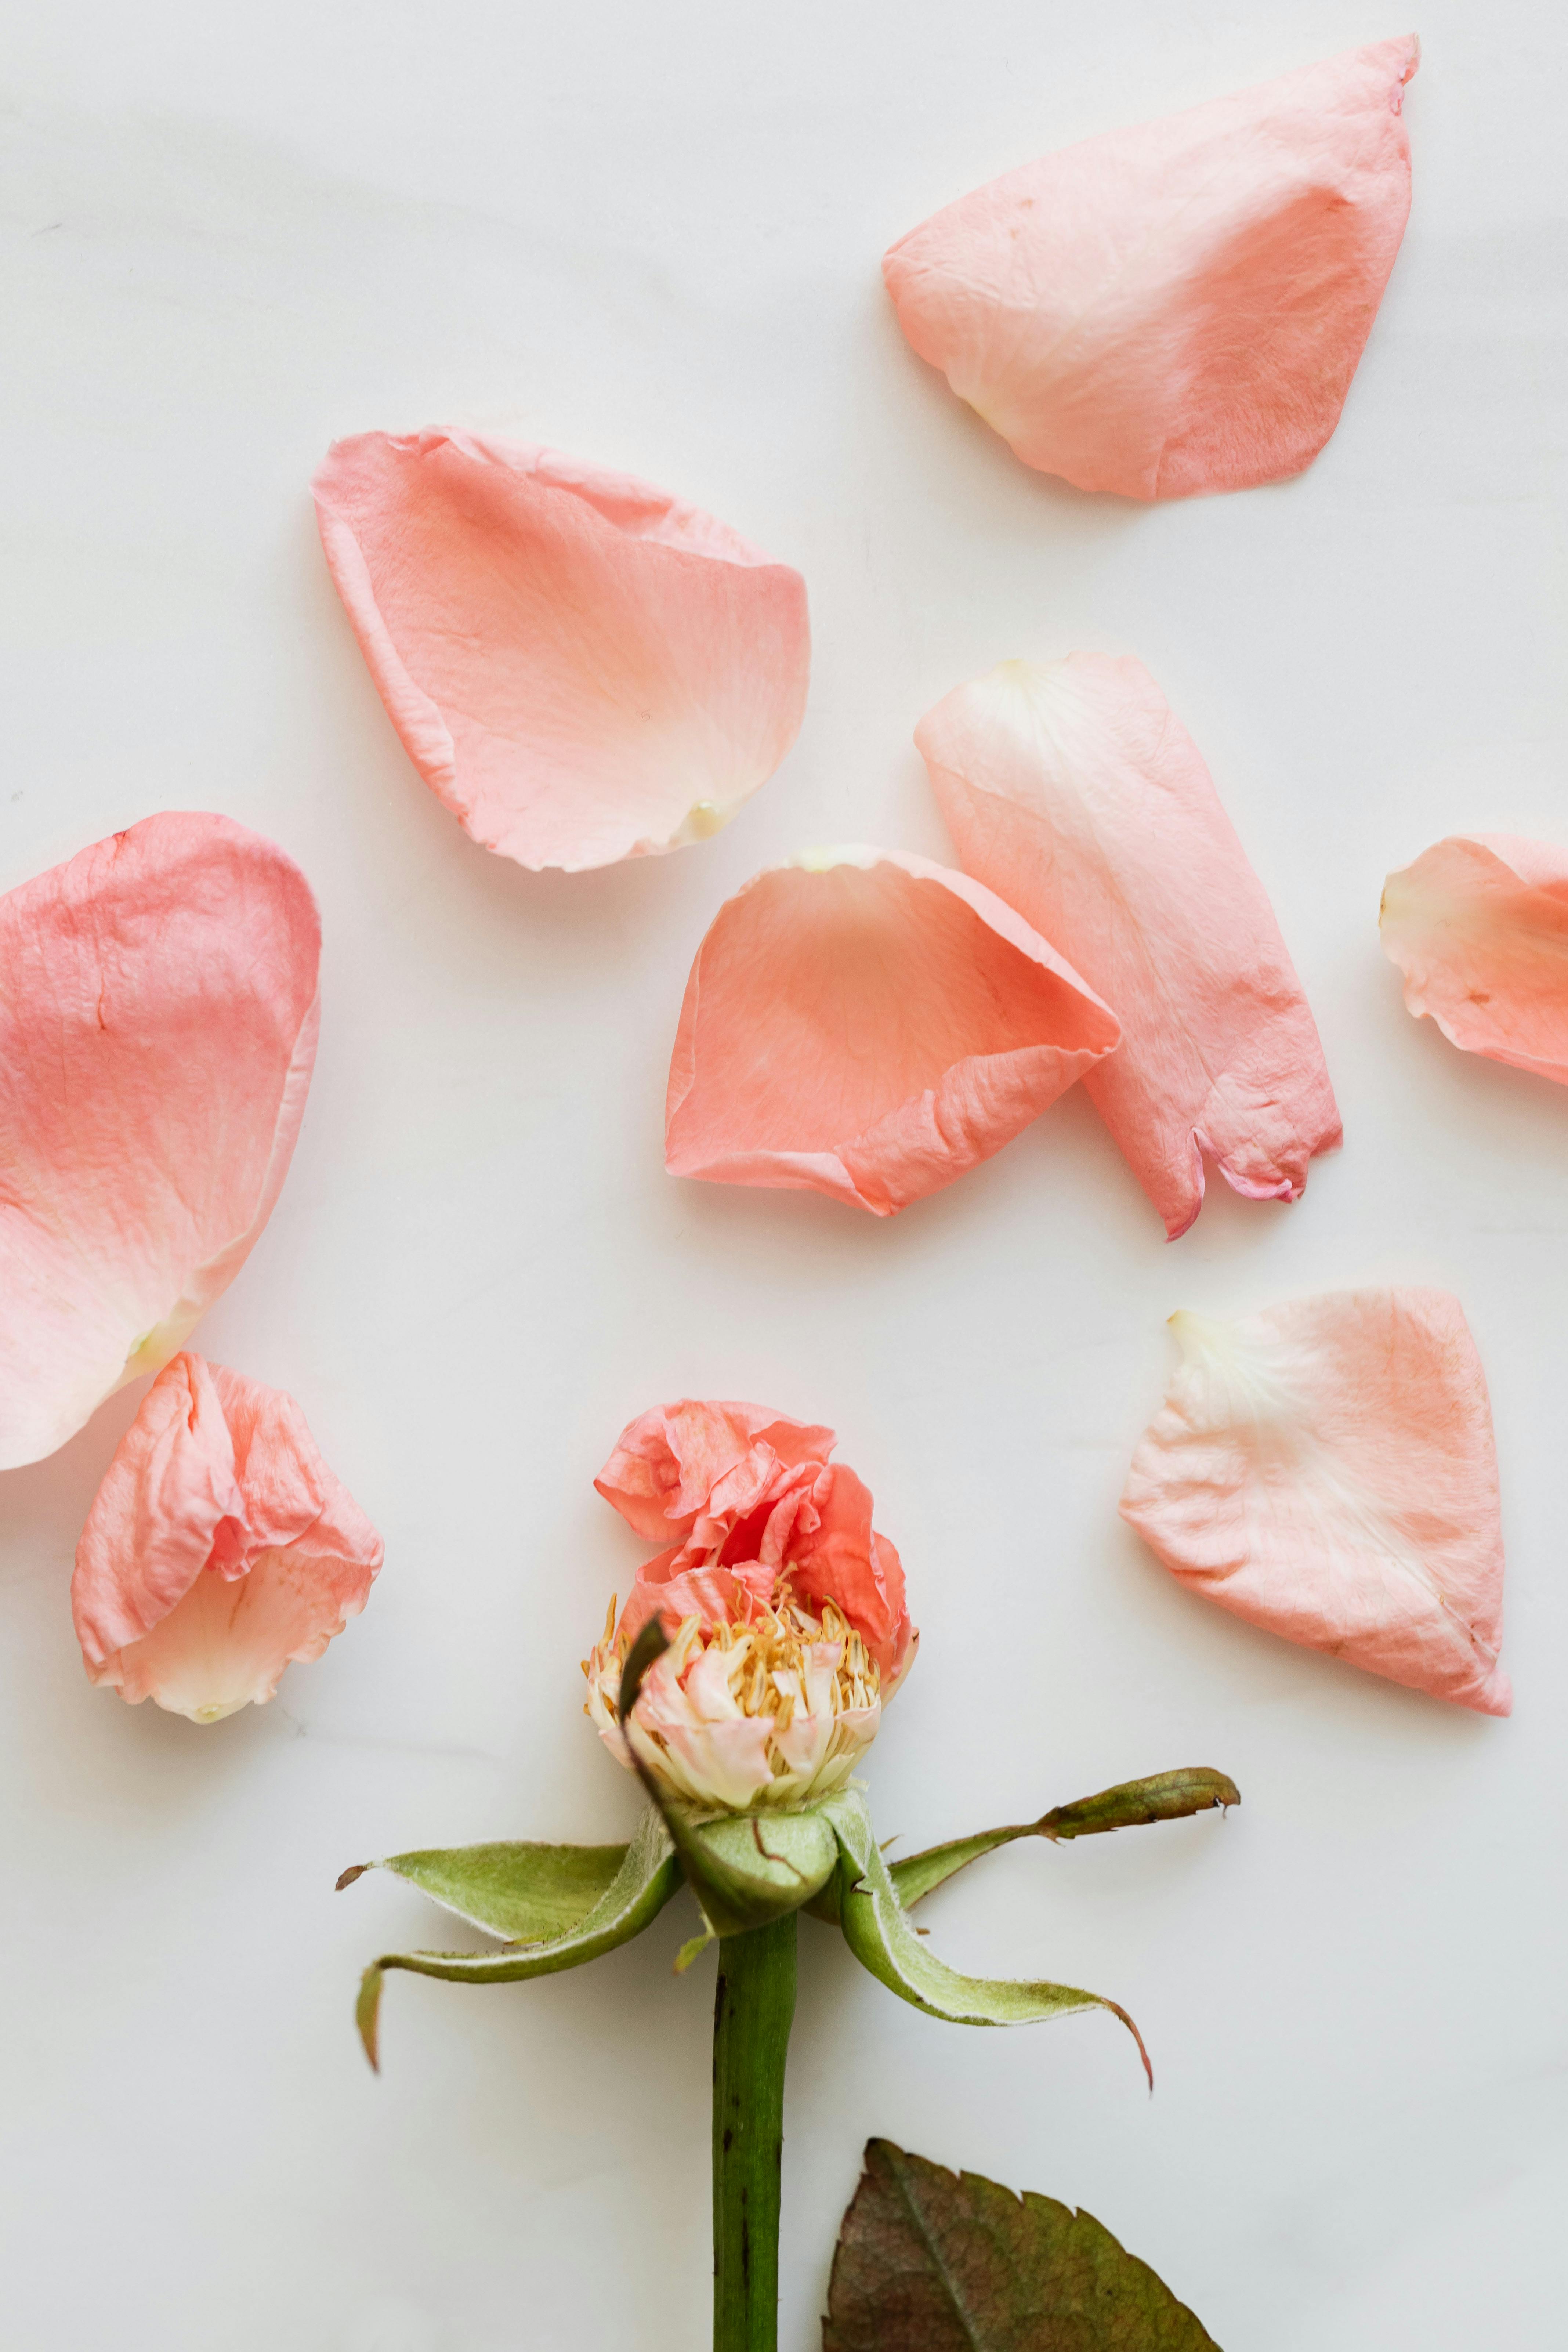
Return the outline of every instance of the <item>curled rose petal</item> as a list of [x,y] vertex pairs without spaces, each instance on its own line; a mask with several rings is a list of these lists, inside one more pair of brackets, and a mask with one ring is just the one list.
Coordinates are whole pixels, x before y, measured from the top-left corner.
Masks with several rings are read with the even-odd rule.
[[902,1567],[894,1546],[872,1526],[872,1496],[851,1470],[830,1462],[836,1433],[750,1404],[687,1399],[644,1413],[626,1428],[595,1485],[645,1538],[674,1534],[680,1539],[640,1564],[632,1593],[584,1667],[589,1682],[588,1713],[619,1762],[629,1762],[616,1717],[622,1674],[632,1642],[657,1612],[673,1643],[649,1670],[628,1728],[639,1758],[674,1796],[732,1811],[816,1801],[842,1785],[876,1734],[882,1706],[907,1673],[919,1642],[907,1611]]
[[1304,1188],[1310,1157],[1342,1141],[1341,1125],[1316,1029],[1268,898],[1225,813],[1201,755],[1141,662],[1077,653],[1047,666],[1009,661],[949,696],[922,719],[914,736],[964,869],[1006,897],[1116,1008],[1123,1028],[1120,1051],[1087,1074],[1086,1087],[1173,1239],[1188,1228],[1203,1203],[1206,1151],[1232,1188],[1247,1198],[1295,1200]]
[[165,1363],[239,1269],[269,1215],[289,1162],[309,1087],[318,1033],[319,919],[300,871],[272,845],[220,815],[166,814],[135,824],[0,898],[0,1468],[34,1461],[63,1444],[111,1391]]
[[1430,847],[1408,867],[1388,877],[1379,914],[1384,950],[1405,975],[1405,1003],[1414,1016],[1430,1015],[1456,1046],[1568,1084],[1568,851],[1549,844],[1490,835],[1449,837]]
[[1152,499],[1249,487],[1299,473],[1333,432],[1402,239],[1410,203],[1410,157],[1401,100],[1420,57],[1414,35],[1352,51],[1198,108],[1054,152],[963,197],[904,237],[884,257],[883,273],[908,341],[1029,465],[1088,489]]
[[667,1106],[666,1163],[672,1173],[740,1183],[815,1189],[885,1216],[931,1192],[1000,1149],[1118,1044],[1117,1018],[1061,957],[988,887],[918,856],[858,847],[823,852],[759,875],[721,909],[700,949],[687,987],[671,1066]]
[[681,846],[716,833],[778,766],[799,731],[807,687],[809,636],[804,581],[710,516],[637,480],[552,451],[470,434],[433,430],[402,436],[373,431],[335,444],[312,485],[327,562],[388,713],[420,775],[477,842],[529,867],[580,870]]
[[78,1548],[72,1590],[73,1615],[89,1679],[116,1687],[133,1704],[150,1696],[164,1708],[206,1723],[271,1697],[289,1662],[315,1660],[363,1605],[383,1558],[383,1540],[320,1455],[299,1406],[288,1396],[185,1351],[174,1358],[153,1384],[99,1488]]
[[1171,1318],[1183,1355],[1163,1405],[1137,1446],[1121,1504],[1121,1513],[1173,1573],[1224,1608],[1295,1643],[1326,1650],[1372,1672],[1494,1716],[1511,1711],[1511,1687],[1500,1664],[1503,1565],[1497,1465],[1485,1377],[1458,1302],[1442,1291],[1409,1288],[1327,1294],[1285,1304],[1231,1324],[1180,1314]]

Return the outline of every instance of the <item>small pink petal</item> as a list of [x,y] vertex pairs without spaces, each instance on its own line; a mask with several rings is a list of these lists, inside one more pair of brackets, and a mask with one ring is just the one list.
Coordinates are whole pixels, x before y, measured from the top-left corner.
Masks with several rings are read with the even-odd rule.
[[1342,1141],[1341,1125],[1315,1026],[1267,897],[1225,813],[1201,755],[1141,662],[1080,652],[1046,667],[1010,661],[950,695],[921,721],[914,737],[964,868],[1005,896],[1063,950],[1121,1018],[1121,1048],[1086,1076],[1086,1087],[1173,1239],[1188,1228],[1203,1204],[1205,1151],[1235,1191],[1251,1199],[1296,1200],[1304,1187],[1310,1157]]
[[314,900],[300,871],[274,845],[220,815],[170,813],[149,818],[0,898],[0,1469],[51,1454],[121,1385],[165,1363],[239,1269],[269,1215],[289,1162],[308,1090],[317,1040],[320,929]]
[[1496,1456],[1485,1377],[1458,1302],[1436,1289],[1377,1289],[1307,1297],[1228,1325],[1182,1314],[1171,1318],[1183,1355],[1162,1409],[1137,1445],[1120,1510],[1172,1571],[1225,1609],[1291,1641],[1328,1651],[1374,1673],[1491,1715],[1510,1713],[1512,1691],[1500,1664],[1503,1562]]
[[760,874],[721,909],[700,949],[688,983],[670,1069],[665,1158],[671,1173],[740,1183],[815,1189],[885,1216],[931,1192],[1000,1149],[1117,1045],[1117,1018],[1058,952],[986,887],[922,858],[865,847],[826,852]]
[[402,436],[373,432],[335,443],[313,484],[326,559],[384,702],[416,768],[477,842],[529,867],[579,870],[680,846],[715,833],[781,763],[802,723],[810,659],[805,583],[710,516],[636,479],[544,449],[469,434],[433,430]]
[[1419,60],[1419,43],[1411,36],[1346,53],[1204,106],[1049,154],[958,200],[904,237],[884,257],[883,273],[908,341],[1030,466],[1089,489],[1149,499],[1243,488],[1297,474],[1333,431],[1402,240],[1410,201],[1410,156],[1401,100]]
[[1384,951],[1405,974],[1405,1003],[1414,1016],[1431,1015],[1448,1040],[1461,1048],[1568,1085],[1568,850],[1510,835],[1450,836],[1429,848],[1408,867],[1387,877],[1379,918]]
[[272,1696],[287,1663],[318,1658],[350,1617],[362,1610],[384,1555],[381,1538],[320,1454],[299,1407],[289,1397],[187,1352],[176,1356],[153,1382],[100,1486],[79,1544],[72,1589],[73,1617],[90,1680],[117,1687],[132,1703],[150,1696],[165,1708],[207,1722]]
[[650,1540],[687,1536],[709,1507],[715,1489],[732,1481],[738,1473],[755,1465],[765,1478],[775,1468],[826,1462],[837,1441],[833,1430],[802,1423],[752,1404],[688,1400],[643,1413],[624,1429],[608,1462],[595,1482],[597,1490],[639,1534]]

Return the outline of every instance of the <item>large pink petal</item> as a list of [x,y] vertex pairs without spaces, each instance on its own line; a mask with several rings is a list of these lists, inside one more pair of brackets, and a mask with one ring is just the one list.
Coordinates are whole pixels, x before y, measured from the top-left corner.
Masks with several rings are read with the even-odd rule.
[[153,1383],[101,1483],[79,1544],[72,1589],[73,1617],[90,1678],[207,1722],[271,1695],[287,1663],[318,1657],[350,1616],[362,1610],[383,1558],[382,1539],[321,1456],[293,1399],[192,1354],[181,1353]]
[[711,517],[637,480],[543,449],[468,434],[431,430],[406,436],[371,432],[335,444],[313,482],[326,559],[385,706],[418,772],[477,841],[530,867],[578,870],[679,846],[715,833],[775,770],[799,731],[808,679],[809,637],[804,582]]
[[1384,950],[1405,975],[1405,1002],[1413,1015],[1431,1014],[1446,1036],[1458,1047],[1568,1084],[1568,849],[1503,835],[1445,838],[1386,880],[1380,917]]
[[921,857],[858,847],[825,853],[759,875],[721,909],[700,949],[689,981],[670,1069],[665,1155],[672,1173],[750,1184],[814,1188],[885,1216],[933,1192],[1002,1147],[1117,1045],[1117,1019],[1058,953],[990,890]]
[[1086,1087],[1173,1238],[1200,1211],[1207,1151],[1233,1188],[1248,1198],[1294,1200],[1303,1191],[1310,1157],[1340,1142],[1342,1129],[1315,1026],[1267,898],[1222,807],[1202,757],[1141,662],[1078,653],[1047,667],[1012,661],[953,692],[921,720],[915,736],[963,864],[1057,942],[1121,1016],[1121,1049],[1087,1075]]
[[1496,1457],[1485,1378],[1458,1302],[1434,1289],[1383,1289],[1307,1297],[1229,1325],[1178,1314],[1172,1320],[1183,1354],[1163,1406],[1137,1445],[1120,1509],[1171,1570],[1222,1607],[1298,1643],[1323,1649],[1377,1674],[1489,1714],[1508,1715],[1512,1695],[1500,1663],[1503,1563]]
[[906,337],[1028,464],[1085,488],[1148,499],[1242,488],[1294,475],[1309,463],[1333,431],[1401,242],[1410,202],[1410,156],[1401,98],[1419,58],[1411,36],[1347,53],[1199,108],[1048,154],[952,204],[890,248],[882,268]]
[[786,1468],[826,1460],[836,1444],[835,1433],[746,1403],[686,1399],[644,1412],[624,1429],[608,1461],[594,1484],[638,1533],[654,1541],[688,1534],[709,1507],[713,1492],[760,1448]]
[[307,1094],[318,1034],[319,918],[305,878],[279,849],[222,816],[171,814],[150,817],[0,898],[0,1468],[30,1462],[59,1447],[114,1389],[164,1364],[241,1266],[268,1218],[289,1165]]

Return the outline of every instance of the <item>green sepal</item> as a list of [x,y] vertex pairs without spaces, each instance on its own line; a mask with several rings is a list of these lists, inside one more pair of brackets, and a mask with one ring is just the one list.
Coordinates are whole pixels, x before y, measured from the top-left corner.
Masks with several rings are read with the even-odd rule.
[[581,1846],[510,1842],[405,1853],[346,1871],[337,1883],[341,1889],[372,1869],[384,1870],[405,1879],[456,1916],[508,1942],[532,1943],[558,1935],[576,1925],[605,1895],[626,1863],[627,1845]]
[[[1191,1815],[1215,1807],[1223,1810],[1240,1802],[1239,1792],[1228,1777],[1210,1768],[1184,1768],[1124,1783],[1068,1805],[1053,1808],[1037,1822],[1005,1826],[935,1846],[889,1864],[890,1876],[906,1910],[967,1865],[1009,1842],[1038,1836],[1055,1843]],[[835,1880],[807,1907],[815,1916],[838,1924],[837,1887]]]
[[356,2021],[371,2063],[376,2066],[376,2030],[382,1973],[392,1968],[459,1982],[495,1983],[524,1980],[581,1965],[632,1939],[650,1924],[681,1885],[681,1872],[664,1822],[651,1807],[642,1816],[617,1871],[596,1902],[571,1924],[545,1937],[506,1945],[497,1951],[470,1954],[416,1951],[383,1955],[364,1974],[356,2008]]
[[714,1934],[721,1937],[752,1930],[802,1907],[835,1876],[840,1858],[835,1829],[818,1807],[693,1820],[673,1805],[666,1805],[666,1818],[688,1878]]
[[863,1967],[897,1995],[929,2014],[946,2021],[977,2026],[1022,2025],[1095,2008],[1110,2011],[1133,2033],[1152,2084],[1152,2070],[1139,2031],[1125,2011],[1102,1996],[1047,1981],[980,1979],[959,1974],[931,1954],[911,1926],[873,1832],[863,1793],[853,1787],[824,1801],[821,1810],[832,1822],[839,1847],[840,1925],[849,1948]]

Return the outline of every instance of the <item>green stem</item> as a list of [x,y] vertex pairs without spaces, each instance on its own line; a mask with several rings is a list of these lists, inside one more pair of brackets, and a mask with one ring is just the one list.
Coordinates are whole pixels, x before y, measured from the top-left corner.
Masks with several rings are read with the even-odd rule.
[[766,1925],[721,1940],[714,2021],[712,2151],[714,2268],[714,2352],[777,2352],[778,2252],[784,2073],[796,1986],[796,1914],[791,1913]]

